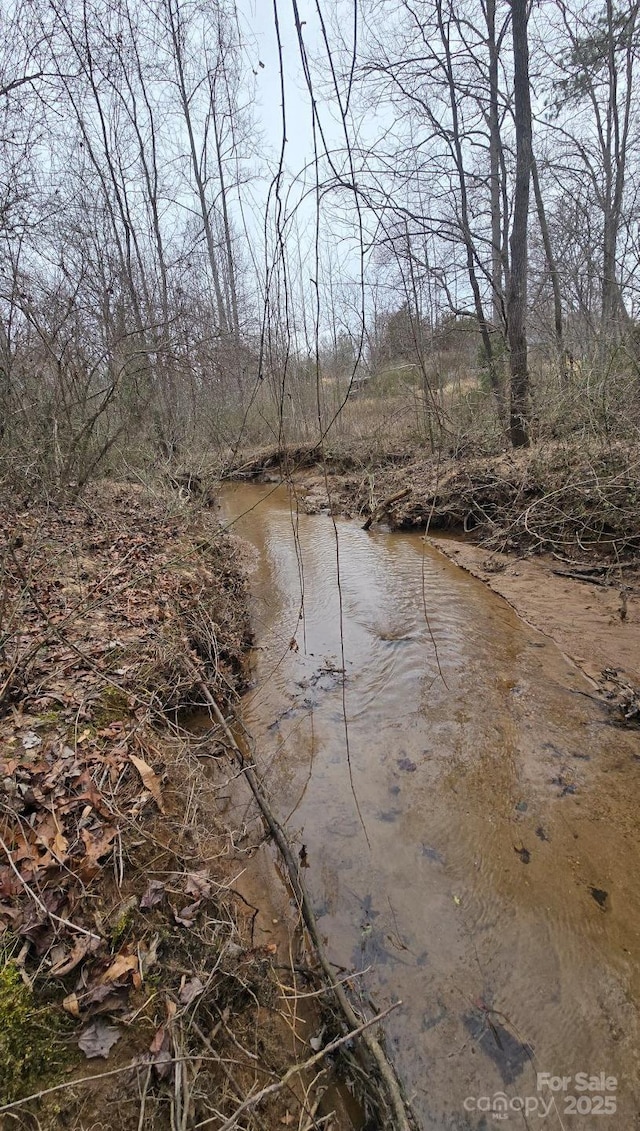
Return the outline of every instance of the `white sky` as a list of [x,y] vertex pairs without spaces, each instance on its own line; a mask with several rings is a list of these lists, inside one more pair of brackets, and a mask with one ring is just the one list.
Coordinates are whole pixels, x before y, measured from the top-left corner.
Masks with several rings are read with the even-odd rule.
[[[303,276],[309,281],[316,273],[313,263],[316,222],[316,202],[314,193],[315,177],[311,102],[302,67],[292,0],[277,0],[285,85],[285,104],[287,129],[284,159],[287,213],[296,208],[295,229],[286,233],[293,236],[293,242],[287,241],[293,263],[298,256]],[[280,73],[273,0],[237,0],[239,16],[256,76],[257,100],[254,110],[257,128],[262,134],[271,157],[272,173],[276,169],[282,142],[282,119]],[[323,98],[319,75],[321,70],[326,82],[328,70],[326,50],[314,0],[297,0],[305,46],[316,76],[314,91],[326,143],[331,148],[344,149],[344,133],[335,102],[328,94]],[[351,277],[357,290],[359,273],[359,245],[356,227],[334,228],[335,218],[324,212],[320,229],[324,257],[329,253],[347,288]],[[322,9],[328,36],[333,47],[331,24],[340,13],[340,31],[348,41],[356,0],[323,0]],[[318,137],[318,146],[321,154],[322,140]],[[314,305],[311,291],[309,308]],[[327,174],[325,163],[321,175]]]
[[[262,132],[274,157],[278,155],[282,141],[282,117],[279,63],[273,5],[272,0],[237,0],[242,27],[247,30],[249,42],[254,39],[257,51],[254,67],[256,71],[257,97],[256,115],[258,127]],[[285,153],[285,164],[291,174],[297,174],[313,154],[310,101],[303,74],[291,0],[277,0],[285,77],[285,103],[287,123],[287,143]],[[313,55],[319,50],[320,38],[317,29],[314,0],[299,0],[299,8],[305,42]]]

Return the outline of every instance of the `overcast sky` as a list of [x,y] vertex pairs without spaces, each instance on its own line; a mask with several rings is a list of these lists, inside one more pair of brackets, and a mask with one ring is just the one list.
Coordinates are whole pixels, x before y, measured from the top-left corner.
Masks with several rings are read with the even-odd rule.
[[[258,127],[263,133],[274,156],[278,154],[282,141],[282,118],[279,62],[273,4],[272,0],[237,0],[242,29],[246,30],[250,56],[254,54],[251,44],[255,43],[255,63],[257,94],[256,116]],[[278,0],[278,10],[285,79],[285,104],[287,123],[287,143],[284,160],[290,173],[296,174],[311,157],[312,152],[310,103],[303,75],[291,0]],[[318,48],[314,0],[299,0],[300,19],[306,22],[302,32],[308,45],[314,52]]]
[[[316,221],[316,204],[314,191],[315,180],[311,101],[303,73],[292,0],[277,0],[285,86],[286,138],[284,161],[288,213],[296,205],[295,243],[305,264],[304,273],[310,280],[316,273],[313,262]],[[240,23],[255,75],[257,101],[253,109],[257,127],[263,135],[276,169],[282,143],[282,107],[280,71],[273,0],[237,0]],[[330,148],[344,148],[344,134],[335,103],[323,87],[329,72],[326,50],[314,0],[297,0],[305,47],[312,64],[317,64],[314,90],[326,142]],[[359,272],[358,236],[353,224],[345,229],[334,228],[335,217],[324,211],[320,230],[323,246],[330,244],[332,261],[339,263],[344,283]],[[348,38],[355,0],[324,0],[323,13],[328,34],[332,35],[331,23],[342,9],[340,32]],[[294,188],[290,188],[292,180],[297,178]],[[326,176],[325,164],[320,175]]]

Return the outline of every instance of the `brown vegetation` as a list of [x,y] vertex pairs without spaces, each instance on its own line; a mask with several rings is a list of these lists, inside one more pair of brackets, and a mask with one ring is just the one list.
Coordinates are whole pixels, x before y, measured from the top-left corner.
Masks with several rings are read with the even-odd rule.
[[297,987],[315,986],[313,962],[298,976],[291,967],[286,930],[276,945],[254,927],[258,911],[236,883],[254,849],[223,819],[220,800],[237,774],[222,730],[213,721],[186,730],[186,713],[203,704],[203,684],[221,704],[233,703],[243,685],[249,632],[245,588],[233,539],[221,532],[210,511],[187,507],[176,495],[154,494],[132,485],[102,485],[72,506],[17,508],[3,523],[0,722],[2,771],[0,785],[0,924],[3,950],[0,972],[0,1112],[12,1115],[18,1126],[81,1128],[110,1108],[110,1127],[175,1127],[213,1118],[214,1125],[237,1126],[233,1113],[264,1087],[268,1093],[248,1106],[242,1126],[304,1125],[319,1108],[328,1077],[321,1064],[322,1088],[296,1066],[309,1043]]
[[[640,550],[640,473],[634,449],[620,442],[606,446],[547,443],[520,454],[512,452],[462,458],[426,456],[414,447],[392,447],[376,460],[353,444],[344,452],[337,448],[326,450],[321,467],[317,448],[296,448],[279,453],[277,449],[259,451],[230,471],[231,476],[273,479],[297,474],[303,508],[310,512],[330,507],[333,512],[369,520],[386,500],[393,500],[385,509],[385,519],[392,528],[473,532],[474,539],[493,549],[552,553],[571,562],[602,562],[611,568],[636,561]],[[325,485],[324,468],[329,472],[329,497]]]

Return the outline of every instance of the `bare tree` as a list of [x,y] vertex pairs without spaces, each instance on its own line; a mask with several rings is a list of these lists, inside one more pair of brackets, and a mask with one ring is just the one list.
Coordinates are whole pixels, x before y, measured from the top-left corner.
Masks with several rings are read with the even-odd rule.
[[526,327],[528,266],[528,221],[532,155],[532,123],[529,73],[528,22],[527,0],[511,0],[514,73],[514,112],[516,136],[516,167],[513,216],[510,245],[511,263],[507,309],[507,324],[510,354],[511,396],[510,421],[511,440],[514,447],[524,447],[529,445],[529,381]]
[[625,201],[631,173],[637,174],[637,165],[631,169],[632,147],[638,136],[636,81],[640,3],[636,0],[623,8],[616,8],[612,0],[605,0],[604,4],[574,10],[565,2],[559,6],[567,45],[556,80],[561,94],[555,101],[556,116],[552,125],[563,144],[561,151],[564,167],[559,173],[565,191],[584,196],[584,188],[575,186],[578,176],[588,186],[590,207],[599,218],[599,237],[593,232],[592,252],[601,260],[593,265],[599,282],[599,331],[602,342],[617,339],[629,322],[621,286],[622,266],[619,256],[619,241],[625,218]]

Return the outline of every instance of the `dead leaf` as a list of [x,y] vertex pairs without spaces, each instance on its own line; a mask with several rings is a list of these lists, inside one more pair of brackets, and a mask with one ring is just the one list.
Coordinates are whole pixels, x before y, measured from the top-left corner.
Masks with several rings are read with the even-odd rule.
[[167,1015],[167,1019],[170,1021],[174,1018],[177,1012],[177,1007],[176,1003],[172,999],[167,997],[165,1000],[165,1006]]
[[102,729],[97,732],[97,737],[105,737],[109,738],[118,736],[122,730],[124,725],[121,721],[117,721]]
[[210,880],[208,871],[206,869],[202,871],[188,874],[184,889],[186,894],[190,894],[200,898],[210,898],[212,885]]
[[37,832],[36,843],[42,846],[50,852],[53,852],[60,862],[65,862],[68,846],[68,842],[66,837],[62,833],[59,826],[52,815],[47,813],[38,823],[37,828]]
[[150,909],[160,903],[164,896],[165,892],[165,884],[161,881],[155,880],[150,882],[146,890],[141,899],[140,904],[140,909]]
[[43,739],[32,731],[27,731],[22,737],[22,744],[25,749],[29,750],[41,745]]
[[86,855],[90,864],[97,864],[101,857],[105,855],[110,851],[111,843],[117,834],[118,830],[116,826],[112,826],[101,829],[95,836],[85,828],[81,830],[82,839],[85,845]]
[[60,832],[58,832],[55,837],[51,846],[52,852],[58,857],[61,862],[65,861],[68,848],[68,839]]
[[98,1019],[90,1024],[82,1033],[78,1041],[78,1045],[88,1059],[99,1057],[108,1058],[110,1050],[121,1037],[121,1030],[114,1026],[107,1024],[104,1020]]
[[152,1062],[157,1074],[160,1079],[165,1078],[169,1073],[172,1067],[171,1044],[170,1036],[163,1025],[157,1031],[151,1044],[149,1050],[152,1056]]
[[138,959],[136,955],[119,955],[99,980],[99,984],[111,984],[119,980],[129,972],[138,970]]
[[51,947],[49,956],[52,968],[62,964],[66,960],[67,954],[67,950],[63,943],[58,943]]
[[203,900],[199,900],[194,903],[184,908],[179,912],[174,909],[174,917],[176,922],[191,928],[195,916]]
[[60,978],[74,970],[88,953],[94,953],[101,946],[102,941],[94,936],[90,937],[85,936],[77,940],[70,951],[56,956],[50,971],[53,977]]
[[27,841],[24,835],[20,834],[14,838],[15,847],[12,852],[12,855],[14,863],[19,863],[26,860],[37,866],[40,861],[40,855],[37,850],[36,846]]
[[290,1113],[288,1108],[285,1114],[280,1120],[280,1123],[286,1126],[290,1126],[294,1121],[294,1116]]
[[0,866],[0,900],[5,899],[12,899],[23,890],[13,871],[7,866]]
[[161,813],[165,813],[159,779],[150,766],[142,759],[132,754],[128,756],[138,771],[145,787],[153,797]]
[[68,1013],[75,1018],[79,1018],[80,1014],[80,1010],[77,996],[74,992],[65,997],[62,1003],[63,1009]]
[[189,981],[183,984],[179,992],[179,1000],[184,1005],[188,1005],[198,996],[204,991],[204,985],[200,979],[196,976]]
[[96,983],[89,989],[87,993],[82,995],[83,1005],[102,1004],[113,992],[111,985],[100,985]]
[[90,1004],[81,998],[83,1012],[85,1012],[88,1018],[93,1018],[99,1015],[106,1014],[112,1015],[117,1012],[124,1013],[128,1006],[129,991],[128,987],[120,986],[114,988],[110,986],[98,987],[108,992],[103,1000]]
[[149,1048],[150,1053],[155,1054],[159,1052],[163,1046],[166,1038],[166,1031],[164,1026],[160,1026],[156,1032]]
[[141,974],[145,975],[152,966],[156,964],[158,956],[158,951],[160,940],[159,934],[156,934],[149,945],[148,949],[141,945],[139,949],[141,964]]

